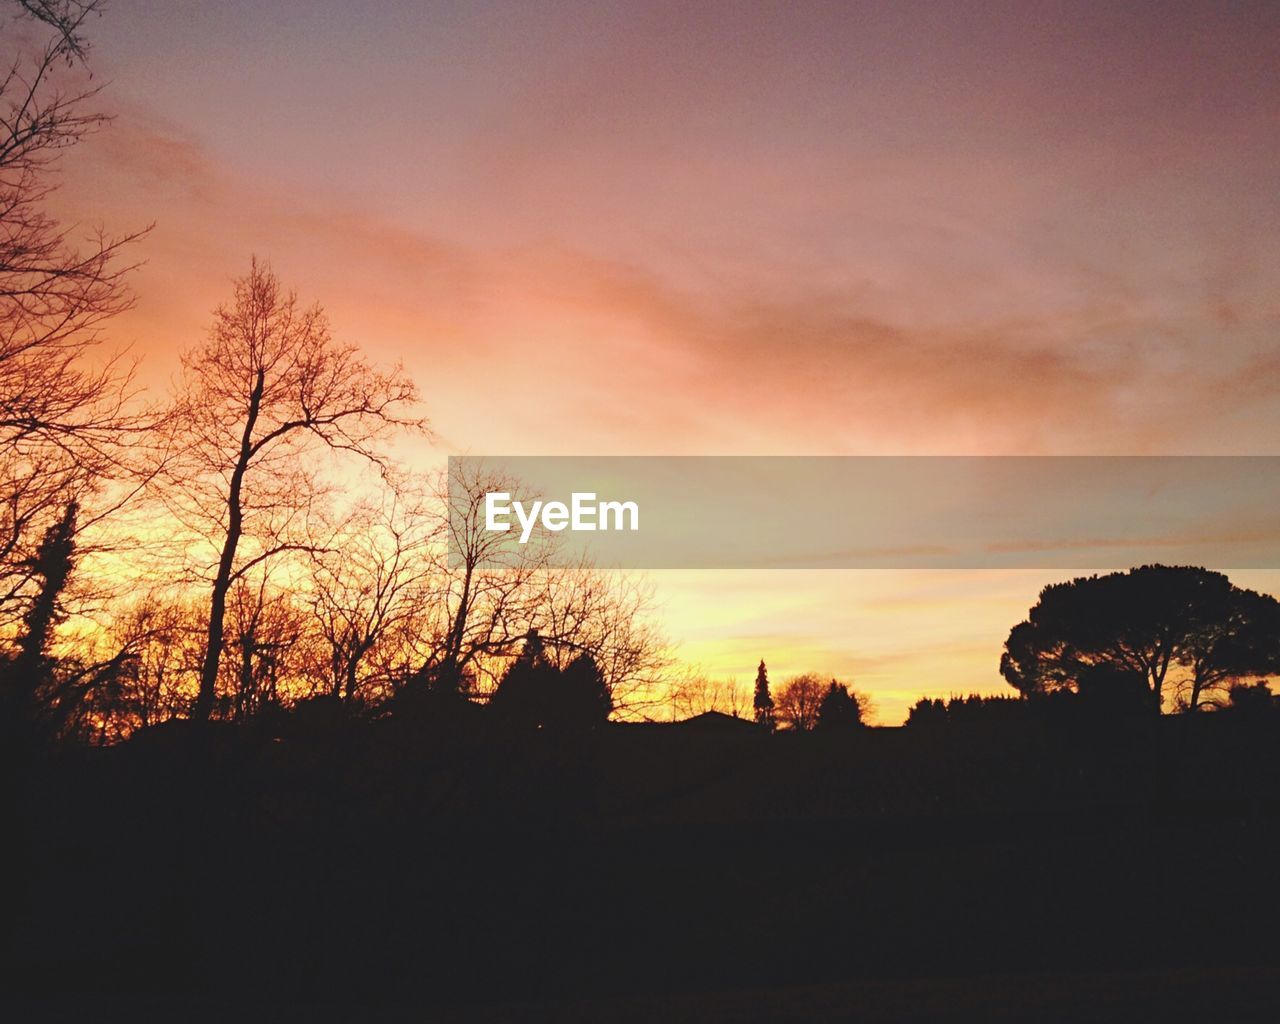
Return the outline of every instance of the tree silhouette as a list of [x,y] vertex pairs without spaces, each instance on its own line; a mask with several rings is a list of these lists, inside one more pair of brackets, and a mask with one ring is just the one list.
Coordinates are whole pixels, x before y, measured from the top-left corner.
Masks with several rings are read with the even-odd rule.
[[905,724],[909,727],[932,729],[946,725],[948,720],[948,711],[946,702],[938,698],[928,698],[922,697],[910,708]]
[[23,621],[23,629],[17,644],[17,653],[9,668],[9,687],[13,706],[20,717],[26,719],[37,712],[36,703],[49,675],[48,651],[54,627],[64,618],[61,598],[74,566],[76,506],[73,501],[66,506],[61,517],[46,530],[26,568],[38,587]]
[[759,663],[755,684],[753,700],[753,706],[756,722],[771,729],[774,725],[774,701],[771,694],[766,665],[763,659]]
[[56,660],[49,655],[55,628],[66,616],[62,598],[73,573],[77,551],[77,504],[73,501],[64,508],[61,517],[46,530],[26,569],[38,585],[23,623],[23,630],[17,642],[17,653],[8,667],[6,684],[7,696],[18,726],[35,726],[49,738],[58,738],[75,725],[74,719],[87,697],[96,692],[115,689],[130,660],[130,652],[124,649],[102,662],[76,657]]
[[420,421],[405,419],[403,410],[416,401],[417,391],[398,369],[385,373],[369,366],[354,347],[334,342],[320,306],[302,307],[293,293],[285,291],[269,268],[253,260],[249,273],[235,283],[233,301],[216,309],[208,341],[183,355],[183,387],[171,417],[173,452],[165,467],[169,505],[195,536],[208,539],[218,553],[211,583],[206,652],[191,716],[206,720],[214,706],[228,593],[237,581],[285,551],[314,552],[317,547],[308,514],[321,488],[314,469],[320,452],[354,456],[381,466],[385,461],[375,445],[394,426],[420,426]]
[[490,710],[507,721],[521,726],[536,727],[541,725],[551,689],[551,678],[556,672],[547,660],[541,639],[536,630],[530,630],[526,636],[522,650],[503,675],[490,700]]
[[63,618],[61,595],[72,573],[75,548],[75,528],[78,506],[72,501],[66,506],[62,515],[45,533],[29,566],[31,574],[39,581],[37,594],[24,618],[24,632],[18,644],[19,653],[17,664],[19,671],[34,676],[38,675],[41,664],[45,661],[54,626]]
[[1277,709],[1277,699],[1265,680],[1258,680],[1250,684],[1240,683],[1231,686],[1229,690],[1229,707],[1232,711],[1251,715],[1271,712]]
[[1159,711],[1167,695],[1166,684],[1173,669],[1187,695],[1183,705],[1191,711],[1200,707],[1207,694],[1242,676],[1268,673],[1280,665],[1280,603],[1273,598],[1233,586],[1225,575],[1200,568],[1151,565],[1120,573],[1079,578],[1044,588],[1026,620],[1011,629],[1000,664],[1001,675],[1025,696],[1060,689],[1091,689],[1095,697],[1099,686],[1122,686],[1136,675],[1144,681],[1152,708]]
[[592,728],[606,720],[612,709],[606,682],[597,664],[588,654],[581,654],[560,671],[548,657],[541,637],[536,629],[530,629],[521,652],[504,673],[490,701],[490,711],[509,724],[525,728],[545,728],[560,731],[581,731]]
[[666,665],[665,642],[648,618],[654,602],[648,585],[625,574],[598,571],[585,557],[571,565],[556,565],[551,557],[555,539],[543,536],[527,544],[513,544],[509,534],[487,530],[484,511],[486,493],[504,490],[522,501],[524,488],[516,479],[478,464],[461,462],[451,465],[447,478],[440,480],[439,496],[445,512],[448,549],[438,569],[441,592],[433,621],[421,632],[415,679],[439,691],[468,677],[491,677],[494,665],[503,665],[530,629],[537,629],[550,660],[561,669],[580,652],[590,653],[604,676],[614,707],[636,707],[651,699],[657,673]]
[[133,267],[122,260],[127,249],[144,231],[113,238],[98,232],[81,241],[52,214],[60,156],[109,120],[92,108],[100,87],[88,85],[82,65],[87,46],[81,27],[101,6],[100,0],[20,0],[2,5],[53,31],[46,40],[23,46],[24,33],[6,31],[4,39],[18,52],[5,56],[0,81],[0,633],[11,636],[31,607],[36,581],[26,569],[44,532],[58,522],[70,500],[81,506],[75,529],[82,532],[115,508],[129,491],[103,498],[104,484],[130,474],[130,455],[146,421],[127,411],[133,368],[120,356],[97,352],[106,322],[132,305],[125,278]]
[[1081,706],[1089,712],[1115,716],[1148,713],[1153,707],[1153,698],[1145,677],[1132,669],[1105,663],[1083,666],[1076,680],[1076,688]]
[[362,502],[329,534],[322,548],[312,553],[309,577],[310,603],[324,652],[328,694],[346,704],[374,702],[395,692],[393,664],[410,653],[401,646],[409,634],[426,628],[419,615],[435,598],[430,581],[433,566],[428,547],[438,537],[439,518],[428,514],[419,502],[393,488],[378,502]]
[[567,669],[571,661],[586,653],[602,675],[612,709],[638,710],[654,703],[660,674],[668,663],[665,640],[650,618],[654,595],[648,583],[624,573],[599,571],[584,557],[571,566],[550,566],[541,574],[544,578],[533,613],[533,621],[547,645],[549,658],[560,668]]
[[81,33],[82,26],[91,15],[100,14],[105,6],[103,0],[13,0],[26,14],[52,28],[58,33],[56,52],[70,61],[84,58],[88,45]]
[[837,732],[862,725],[862,713],[858,701],[850,692],[847,686],[833,679],[819,705],[816,726],[819,730]]
[[548,558],[547,546],[542,542],[512,546],[507,535],[486,529],[484,513],[485,495],[496,490],[520,494],[518,483],[505,475],[459,462],[451,467],[448,476],[439,482],[438,495],[444,507],[450,558],[444,558],[440,570],[443,580],[442,599],[438,604],[443,621],[428,631],[426,647],[415,676],[442,694],[452,690],[487,657],[507,655],[529,630],[542,599]]
[[313,619],[309,619],[306,609],[294,600],[289,592],[271,587],[266,576],[254,580],[238,579],[228,595],[228,608],[224,628],[224,647],[233,654],[222,663],[219,688],[226,697],[224,703],[226,717],[243,722],[266,710],[280,708],[283,683],[290,678],[297,678],[299,664],[315,653]]
[[775,714],[779,725],[795,731],[808,732],[816,727],[822,702],[827,693],[827,688],[816,674],[806,673],[787,680],[780,689],[776,699]]
[[131,661],[128,672],[121,675],[121,694],[112,710],[110,730],[125,737],[135,730],[188,714],[203,655],[204,611],[193,598],[161,597],[150,593],[120,608],[110,623],[108,642],[113,650],[127,653]]
[[736,717],[744,717],[750,697],[749,691],[735,679],[712,678],[698,671],[689,670],[670,684],[667,699],[674,717],[678,719],[687,719],[712,711]]
[[576,730],[590,729],[607,720],[613,708],[610,692],[603,673],[591,655],[584,652],[575,657],[562,672],[561,688],[563,693],[560,720],[565,727]]
[[[1019,725],[1028,721],[1029,703],[1014,696],[986,696],[974,693],[964,696],[955,695],[945,699],[920,698],[910,709],[906,725],[915,728],[932,729],[952,725]],[[1046,702],[1034,710],[1048,706]]]

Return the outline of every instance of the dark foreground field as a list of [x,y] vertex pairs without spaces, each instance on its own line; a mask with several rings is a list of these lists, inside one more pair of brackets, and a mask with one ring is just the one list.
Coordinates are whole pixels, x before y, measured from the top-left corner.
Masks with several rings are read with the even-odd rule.
[[258,731],[159,729],[121,747],[18,762],[8,776],[4,974],[6,999],[26,1012],[147,1011],[166,1017],[237,1014],[499,1020],[1280,1020],[1277,866],[1280,862],[1280,733],[1273,722],[1218,714],[1111,728],[950,726],[937,731],[861,730],[848,736],[770,736],[655,727],[616,727],[582,738],[503,734],[475,714],[383,723],[289,722]]

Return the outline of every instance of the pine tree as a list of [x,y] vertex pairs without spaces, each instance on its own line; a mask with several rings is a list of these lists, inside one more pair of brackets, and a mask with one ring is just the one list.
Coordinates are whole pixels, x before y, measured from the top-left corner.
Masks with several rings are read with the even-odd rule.
[[770,692],[767,669],[763,658],[759,665],[756,678],[753,702],[756,722],[772,730],[774,723],[774,702]]

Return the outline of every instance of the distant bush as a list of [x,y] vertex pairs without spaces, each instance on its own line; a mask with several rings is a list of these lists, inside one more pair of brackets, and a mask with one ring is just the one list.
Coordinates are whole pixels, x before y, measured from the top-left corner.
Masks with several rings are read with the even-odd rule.
[[919,728],[935,727],[945,725],[948,720],[947,704],[942,699],[934,698],[921,698],[910,709],[905,725],[911,727]]
[[1249,714],[1260,714],[1275,711],[1280,703],[1265,680],[1259,680],[1251,684],[1235,684],[1229,688],[1229,710],[1236,713]]
[[1002,722],[1025,721],[1029,710],[1029,701],[1018,697],[970,695],[966,696],[953,696],[946,700],[922,698],[910,710],[906,724],[915,727],[926,727],[954,723]]
[[1082,673],[1079,692],[1063,689],[1023,697],[970,695],[940,699],[921,698],[910,710],[905,725],[915,728],[928,728],[949,725],[1024,725],[1034,722],[1075,723],[1133,722],[1155,716],[1155,705],[1151,694],[1140,676],[1100,666]]

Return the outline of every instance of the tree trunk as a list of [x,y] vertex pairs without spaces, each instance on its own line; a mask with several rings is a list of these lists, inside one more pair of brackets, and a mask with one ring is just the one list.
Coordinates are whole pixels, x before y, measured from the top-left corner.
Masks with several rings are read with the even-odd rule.
[[228,494],[228,528],[212,590],[206,650],[202,665],[198,695],[192,711],[192,719],[199,722],[207,721],[213,708],[216,692],[216,683],[222,648],[227,596],[230,588],[235,557],[243,526],[243,512],[241,498],[243,482],[252,454],[252,435],[258,416],[265,383],[265,371],[259,368],[251,395],[238,459],[231,478]]
[[357,658],[353,656],[347,667],[345,678],[343,699],[345,703],[350,704],[353,699],[356,687],[356,681],[358,666],[358,662]]
[[1152,679],[1152,695],[1155,708],[1155,713],[1158,715],[1162,713],[1162,687],[1165,673],[1163,671]]
[[444,660],[435,680],[437,691],[446,696],[453,696],[460,692],[460,658],[466,626],[473,569],[473,562],[468,557],[458,609],[451,627]]

